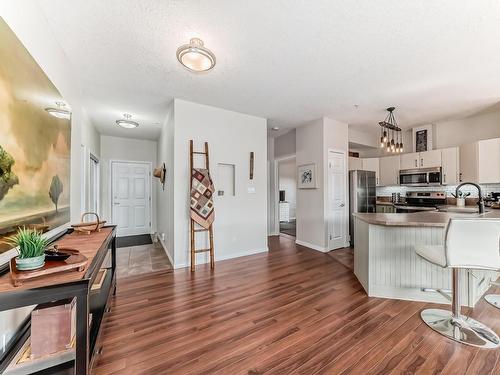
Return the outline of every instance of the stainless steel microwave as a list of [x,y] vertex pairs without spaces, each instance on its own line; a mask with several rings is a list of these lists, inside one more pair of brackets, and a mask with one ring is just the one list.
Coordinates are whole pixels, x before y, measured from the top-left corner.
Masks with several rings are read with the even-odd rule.
[[400,185],[405,186],[436,186],[442,184],[442,172],[440,166],[435,168],[424,168],[416,169],[400,170],[399,181]]

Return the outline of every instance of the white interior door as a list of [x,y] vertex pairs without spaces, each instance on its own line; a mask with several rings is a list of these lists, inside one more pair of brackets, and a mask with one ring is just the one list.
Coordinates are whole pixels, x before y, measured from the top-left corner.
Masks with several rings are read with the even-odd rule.
[[113,223],[117,225],[117,236],[123,236],[151,233],[151,165],[148,163],[132,162],[112,162],[112,217]]
[[331,250],[344,247],[346,243],[346,225],[347,221],[346,208],[346,182],[345,159],[345,154],[337,152],[330,151],[328,161],[328,239],[329,249]]

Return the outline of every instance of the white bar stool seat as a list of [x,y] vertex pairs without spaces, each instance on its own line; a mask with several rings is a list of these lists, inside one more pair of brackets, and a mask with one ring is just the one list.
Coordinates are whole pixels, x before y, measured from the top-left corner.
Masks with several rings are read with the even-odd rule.
[[439,266],[452,269],[452,310],[434,309],[426,309],[421,312],[421,318],[432,329],[449,338],[467,345],[491,349],[500,347],[500,339],[496,333],[481,323],[469,317],[461,315],[461,304],[459,300],[459,269],[500,270],[500,219],[461,218],[459,219],[451,219],[447,226],[444,246],[416,246],[415,249],[417,254],[428,261]]

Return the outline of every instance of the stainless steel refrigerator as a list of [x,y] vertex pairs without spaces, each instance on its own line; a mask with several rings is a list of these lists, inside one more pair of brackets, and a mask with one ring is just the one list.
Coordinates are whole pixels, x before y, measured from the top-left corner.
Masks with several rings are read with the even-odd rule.
[[349,172],[349,204],[350,210],[349,225],[350,243],[352,247],[354,244],[354,226],[353,213],[376,213],[376,175],[374,171],[355,170]]

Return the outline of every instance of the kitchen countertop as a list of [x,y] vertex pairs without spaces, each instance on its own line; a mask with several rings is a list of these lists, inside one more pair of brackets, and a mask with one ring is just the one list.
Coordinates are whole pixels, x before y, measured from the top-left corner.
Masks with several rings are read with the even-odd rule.
[[408,226],[431,227],[446,227],[448,221],[452,218],[500,218],[500,210],[492,210],[483,214],[447,212],[425,211],[410,213],[354,213],[353,215],[359,219],[370,224],[389,226]]

